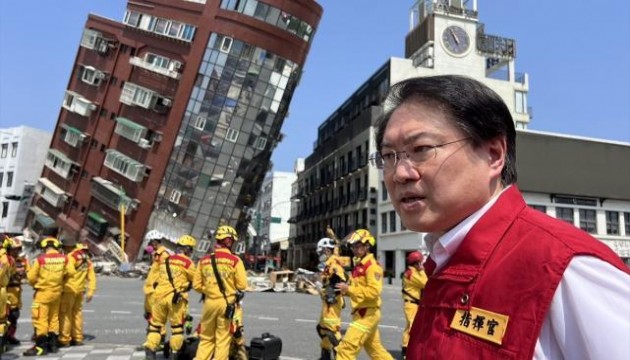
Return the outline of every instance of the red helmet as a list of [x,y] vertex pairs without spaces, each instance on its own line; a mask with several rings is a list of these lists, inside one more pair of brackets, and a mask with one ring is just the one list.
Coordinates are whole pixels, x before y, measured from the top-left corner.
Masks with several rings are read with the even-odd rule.
[[421,252],[419,251],[413,251],[407,255],[406,261],[408,265],[412,265],[423,261],[423,256]]

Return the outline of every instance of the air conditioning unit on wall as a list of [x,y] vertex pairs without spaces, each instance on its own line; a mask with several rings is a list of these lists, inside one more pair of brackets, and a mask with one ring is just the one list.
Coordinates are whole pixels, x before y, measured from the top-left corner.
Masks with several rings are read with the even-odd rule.
[[138,143],[139,146],[144,149],[150,149],[152,147],[152,143],[147,139],[141,139]]

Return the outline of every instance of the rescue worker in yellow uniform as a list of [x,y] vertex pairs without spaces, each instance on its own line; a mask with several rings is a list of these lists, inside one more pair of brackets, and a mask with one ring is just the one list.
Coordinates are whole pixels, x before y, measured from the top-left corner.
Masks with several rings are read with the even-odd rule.
[[[150,230],[145,236],[148,242],[147,251],[151,256],[152,262],[145,281],[143,289],[145,294],[144,309],[144,316],[147,321],[147,326],[149,326],[151,318],[152,300],[153,294],[158,284],[159,273],[160,266],[170,255],[166,248],[161,243],[162,239],[166,237],[160,232],[156,230]],[[163,344],[166,333],[165,327],[161,332],[161,338],[160,347]]]
[[9,284],[10,279],[13,274],[13,258],[7,253],[13,243],[11,238],[5,235],[4,236],[2,242],[2,246],[0,249],[0,358],[5,349],[5,340],[4,336],[7,330],[8,316],[8,300],[7,287]]
[[176,253],[165,259],[159,266],[158,283],[152,296],[153,305],[151,311],[152,316],[149,320],[146,342],[144,344],[146,359],[152,360],[156,359],[156,353],[162,341],[161,337],[162,329],[166,327],[167,321],[171,325],[171,335],[169,343],[172,358],[176,359],[184,341],[184,328],[188,307],[188,293],[192,286],[193,278],[195,274],[195,266],[190,257],[196,246],[196,239],[189,235],[183,235],[177,240]]
[[403,332],[402,343],[402,354],[403,360],[405,360],[410,330],[422,297],[422,293],[428,279],[423,267],[423,256],[421,252],[417,251],[413,251],[407,255],[406,262],[407,267],[402,277],[402,288],[403,308],[406,320],[406,325]]
[[317,327],[317,332],[321,339],[320,345],[321,349],[321,360],[330,360],[335,358],[334,354],[335,348],[341,340],[341,312],[344,307],[344,299],[335,285],[340,282],[346,282],[347,278],[339,256],[335,254],[336,244],[335,240],[325,237],[318,241],[316,250],[324,267],[321,273],[322,288],[320,294],[322,301],[322,306],[320,318]]
[[60,316],[60,327],[59,346],[78,346],[83,345],[83,298],[88,303],[90,302],[96,289],[96,278],[94,268],[88,252],[88,248],[84,244],[78,243],[71,239],[64,239],[63,246],[69,263],[75,268],[76,272],[71,276],[67,277],[64,285],[61,299]]
[[47,237],[40,241],[39,246],[45,251],[33,263],[27,274],[28,281],[34,287],[34,295],[32,305],[32,321],[35,331],[35,345],[22,354],[26,356],[35,356],[44,355],[48,352],[56,353],[58,348],[57,344],[59,331],[59,309],[65,276],[71,277],[76,272],[72,264],[68,262],[66,257],[57,250],[62,246],[59,240],[53,237]]
[[244,296],[244,292],[238,291],[237,294],[237,299],[235,305],[235,312],[230,327],[229,332],[231,336],[229,355],[229,359],[240,360],[248,360],[248,352],[246,346],[246,342],[244,334],[243,311],[241,300]]
[[375,239],[368,230],[360,229],[352,232],[345,239],[351,246],[354,257],[354,267],[351,274],[349,284],[341,282],[336,285],[342,294],[350,297],[352,309],[352,320],[341,342],[337,348],[337,360],[352,360],[357,359],[360,351],[363,347],[370,358],[378,360],[393,360],[393,358],[382,345],[378,326],[381,316],[380,310],[383,275],[383,270],[374,257],[370,252],[370,248],[375,245]]
[[5,337],[5,342],[11,345],[19,345],[20,341],[16,337],[17,325],[22,305],[22,284],[30,267],[26,254],[23,251],[22,241],[17,238],[12,238],[13,243],[8,254],[14,259],[13,271],[14,270],[8,285],[7,289],[9,309],[9,314],[8,318],[9,322],[8,328]]
[[245,291],[247,284],[247,278],[243,262],[239,257],[231,253],[232,244],[239,239],[235,229],[227,225],[222,225],[215,231],[215,251],[200,260],[194,277],[193,288],[205,296],[202,312],[199,346],[196,355],[196,359],[205,359],[228,360],[231,339],[230,328],[236,309],[237,291]]

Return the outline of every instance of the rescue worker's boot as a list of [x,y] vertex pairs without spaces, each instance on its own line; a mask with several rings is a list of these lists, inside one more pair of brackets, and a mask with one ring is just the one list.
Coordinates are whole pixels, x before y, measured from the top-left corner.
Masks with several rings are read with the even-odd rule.
[[34,346],[23,353],[23,356],[39,356],[46,355],[47,353],[47,345],[48,347],[47,340],[48,342],[47,336],[43,335],[36,337]]
[[59,348],[58,339],[58,335],[54,333],[48,333],[48,352],[51,353],[57,353]]
[[0,360],[1,360],[1,356],[6,350],[6,345],[4,337],[0,336]]
[[401,351],[402,359],[402,360],[406,360],[406,355],[407,347],[402,347]]
[[156,352],[146,347],[144,348],[145,352],[145,360],[155,360],[157,359]]
[[20,345],[20,342],[15,336],[17,329],[17,324],[20,314],[20,309],[11,309],[9,312],[9,321],[7,329],[7,332],[5,336],[5,344],[12,345]]
[[5,339],[5,344],[12,345],[19,345],[22,343],[15,336],[16,331],[17,327],[15,325],[11,324],[12,325],[9,325]]
[[320,360],[333,360],[335,359],[334,352],[332,349],[323,349],[322,347],[321,352],[321,356]]

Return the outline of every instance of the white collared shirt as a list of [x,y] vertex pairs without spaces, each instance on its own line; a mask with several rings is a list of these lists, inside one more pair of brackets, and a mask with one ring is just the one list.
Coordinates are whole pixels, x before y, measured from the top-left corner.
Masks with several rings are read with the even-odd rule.
[[[537,360],[626,359],[630,359],[630,276],[608,263],[597,258],[589,256],[576,256],[571,261],[565,271],[553,298],[537,341],[533,358]],[[499,196],[495,196],[487,204],[440,237],[435,234],[427,234],[424,239],[431,257],[436,263],[435,271],[441,269],[455,252],[469,231],[497,200]]]

